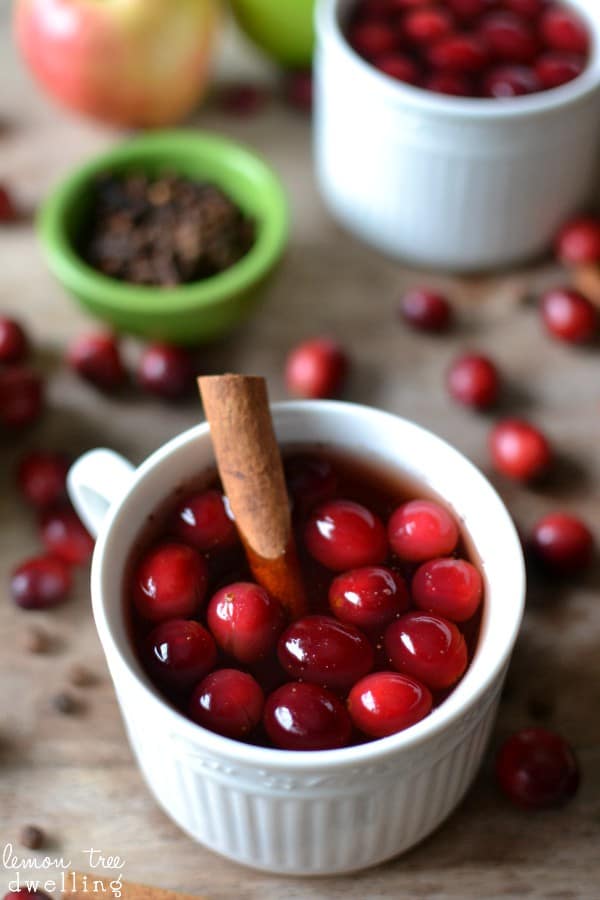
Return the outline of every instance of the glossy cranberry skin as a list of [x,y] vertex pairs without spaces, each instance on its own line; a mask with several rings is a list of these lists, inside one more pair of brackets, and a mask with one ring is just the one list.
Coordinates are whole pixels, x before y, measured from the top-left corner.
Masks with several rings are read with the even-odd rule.
[[547,569],[560,574],[569,574],[576,573],[588,567],[591,563],[594,547],[594,539],[590,530],[582,520],[567,513],[557,512],[545,516],[536,523],[532,531],[530,545],[535,556]]
[[478,409],[487,409],[494,405],[498,398],[500,387],[500,378],[497,368],[489,358],[479,354],[468,354],[456,359],[448,371],[447,380],[448,390],[453,399],[464,405]]
[[9,892],[5,895],[4,900],[51,900],[50,896],[42,890],[35,890],[28,888],[21,888],[21,890]]
[[589,216],[582,216],[567,222],[558,233],[555,244],[556,256],[563,262],[570,265],[593,264],[600,261],[600,219]]
[[446,0],[446,4],[454,15],[462,21],[469,25],[480,16],[494,6],[494,0]]
[[540,33],[549,49],[585,55],[589,52],[590,38],[587,27],[581,17],[573,10],[562,6],[549,9],[543,13],[540,24]]
[[515,63],[527,63],[533,61],[539,47],[533,31],[525,20],[509,12],[492,13],[484,19],[479,29],[479,33],[490,53],[496,59],[504,62]]
[[16,604],[23,609],[47,609],[58,605],[66,600],[71,588],[71,575],[69,566],[60,558],[50,555],[44,555],[31,558],[22,563],[12,571],[10,584],[11,596]]
[[203,552],[233,547],[238,541],[237,530],[228,510],[224,496],[217,490],[212,489],[187,496],[177,507],[173,516],[171,529],[177,538]]
[[356,728],[372,738],[382,738],[409,728],[429,714],[432,704],[432,697],[427,687],[416,680],[395,672],[377,672],[367,676],[354,685],[349,695],[348,706],[351,718]]
[[444,617],[454,622],[464,622],[471,618],[480,606],[483,595],[483,582],[479,571],[466,560],[450,558],[431,559],[419,567],[414,576],[411,587],[414,604],[421,610]]
[[450,35],[442,39],[429,48],[427,54],[429,63],[435,68],[462,73],[473,73],[480,72],[488,62],[488,57],[485,45],[475,34],[460,34]]
[[562,341],[578,344],[590,342],[596,335],[598,328],[598,314],[592,303],[577,290],[569,288],[556,288],[546,292],[541,299],[541,310],[542,320],[548,333]]
[[352,501],[340,499],[322,504],[313,511],[306,525],[304,536],[306,546],[311,555],[328,569],[339,572],[370,565],[377,565],[385,561],[388,551],[385,527],[379,517],[362,505]]
[[343,690],[348,689],[359,679],[372,669],[374,662],[373,648],[367,637],[355,627],[341,622],[329,616],[311,615],[292,623],[282,634],[278,644],[278,658],[282,667],[292,678],[320,685],[327,688]]
[[308,454],[297,454],[287,459],[284,466],[287,486],[293,505],[293,509],[302,512],[309,512],[314,506],[331,498],[335,493],[338,483],[338,477],[331,462],[325,458]]
[[585,67],[585,59],[577,55],[557,52],[550,52],[542,55],[537,59],[534,67],[537,76],[545,90],[553,89],[570,82],[581,75]]
[[517,806],[532,810],[560,806],[572,798],[577,790],[580,778],[577,760],[571,747],[561,736],[542,728],[529,728],[514,734],[503,744],[496,758],[496,775],[498,783],[505,795]]
[[460,96],[464,97],[471,96],[474,92],[474,88],[468,77],[460,73],[440,71],[434,71],[425,77],[422,85],[426,90],[451,96]]
[[184,690],[197,684],[216,665],[217,653],[215,642],[211,634],[195,620],[172,619],[159,624],[146,639],[146,658],[150,672],[161,685],[178,690]]
[[138,381],[144,391],[167,400],[176,400],[189,394],[194,384],[195,366],[191,354],[184,348],[160,343],[156,343],[145,348],[139,361],[138,374]]
[[118,344],[116,339],[113,335],[105,333],[92,333],[79,336],[72,341],[67,351],[67,361],[70,367],[82,378],[104,391],[111,392],[121,387],[126,378],[126,373],[122,362]]
[[12,430],[18,430],[31,425],[39,418],[42,411],[44,394],[42,381],[38,375],[25,366],[18,366],[14,365],[0,371],[0,425]]
[[90,558],[94,548],[94,541],[73,509],[67,505],[60,505],[43,511],[40,517],[40,532],[42,540],[47,550],[72,565],[85,564]]
[[417,288],[409,291],[404,295],[401,301],[400,312],[405,321],[414,328],[426,332],[444,332],[448,330],[452,319],[452,312],[446,296],[424,288]]
[[542,89],[542,85],[534,69],[528,66],[518,65],[501,65],[493,69],[485,76],[483,84],[483,94],[488,97],[499,99],[506,99],[538,92]]
[[552,453],[549,443],[541,431],[524,420],[516,419],[504,419],[496,425],[490,434],[490,450],[493,464],[497,471],[510,478],[525,482],[534,480],[547,473],[552,461]]
[[397,41],[393,30],[386,23],[374,21],[369,21],[362,23],[357,23],[350,29],[349,40],[352,47],[362,56],[368,59],[373,59],[389,53],[395,49]]
[[206,676],[195,689],[190,702],[189,711],[190,717],[198,724],[207,729],[227,737],[238,740],[245,740],[261,721],[264,705],[264,694],[258,683],[252,676],[237,669],[220,669]]
[[447,10],[439,6],[418,8],[407,14],[403,22],[403,30],[406,37],[411,41],[419,45],[429,45],[446,36],[452,31],[453,19]]
[[537,20],[541,15],[546,4],[546,0],[504,0],[503,4],[506,9],[528,20]]
[[276,747],[286,750],[309,751],[336,749],[346,746],[350,739],[352,728],[350,718],[343,703],[332,693],[319,685],[301,682],[285,683],[273,692],[266,700],[263,721],[269,738]]
[[192,618],[198,611],[206,595],[208,573],[205,560],[196,550],[184,544],[173,542],[167,542],[158,545],[145,554],[134,573],[133,584],[133,600],[138,613],[144,620],[157,624],[169,619]]
[[55,505],[65,499],[66,493],[66,478],[70,464],[68,458],[64,454],[47,451],[34,452],[27,453],[20,461],[17,472],[17,483],[25,500],[33,506],[40,509]]
[[313,100],[313,79],[312,72],[309,68],[308,70],[298,70],[287,73],[284,83],[284,98],[291,107],[301,112],[308,113],[312,112]]
[[208,625],[219,646],[226,652],[241,662],[247,664],[259,661],[272,651],[285,624],[284,612],[279,602],[273,598],[259,585],[249,582],[237,582],[220,589],[210,600],[207,612]]
[[369,630],[385,626],[409,607],[409,596],[404,580],[400,574],[388,568],[379,566],[355,569],[338,576],[330,585],[329,594],[329,605],[336,618],[343,622]]
[[342,389],[348,370],[348,359],[338,343],[327,338],[316,338],[298,345],[288,356],[285,369],[285,378],[288,391],[295,396],[312,399],[336,397]]
[[0,315],[0,364],[11,364],[21,362],[27,357],[29,348],[27,338],[25,333],[21,326],[14,320]]
[[460,679],[466,670],[468,662],[467,647],[463,636],[454,623],[440,616],[416,612],[411,612],[392,623],[387,629],[384,640],[386,653],[393,668],[401,673],[414,678],[424,684],[431,690],[442,690],[450,687]]
[[16,206],[12,197],[8,190],[5,186],[0,184],[0,224],[8,224],[14,222],[18,219],[18,212]]
[[377,69],[395,80],[415,85],[419,80],[419,69],[415,62],[408,56],[402,53],[397,52],[378,57],[374,60],[374,64]]
[[414,500],[402,505],[395,510],[388,523],[388,538],[394,552],[405,562],[416,563],[452,553],[458,543],[459,535],[458,527],[452,515],[440,504],[427,500]]

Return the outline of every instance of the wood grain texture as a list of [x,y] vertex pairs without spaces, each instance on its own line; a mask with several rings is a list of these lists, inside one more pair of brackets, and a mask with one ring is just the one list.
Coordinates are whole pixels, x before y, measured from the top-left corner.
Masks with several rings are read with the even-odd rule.
[[[66,340],[90,324],[47,273],[30,222],[0,233],[0,310],[22,317],[35,342],[35,364],[49,374],[49,410],[41,425],[15,442],[3,436],[0,452],[0,560],[2,592],[0,612],[0,844],[17,843],[22,824],[38,824],[49,834],[52,846],[33,855],[61,854],[86,871],[86,847],[124,857],[124,878],[220,900],[378,900],[404,897],[434,900],[488,900],[523,897],[556,900],[597,900],[600,881],[600,682],[598,570],[575,584],[540,586],[532,592],[505,699],[486,765],[460,810],[426,842],[402,858],[363,874],[331,879],[282,879],[242,869],[193,844],[156,806],[132,760],[91,618],[86,572],[80,573],[72,601],[54,612],[34,614],[15,610],[6,593],[6,572],[37,547],[35,521],[17,498],[12,470],[24,449],[45,446],[68,449],[74,454],[97,445],[111,446],[136,461],[198,419],[198,405],[163,407],[131,390],[113,401],[72,377],[60,364]],[[500,411],[529,416],[546,430],[562,455],[557,477],[544,488],[524,489],[493,478],[523,529],[555,506],[577,510],[600,529],[600,365],[597,348],[580,351],[553,343],[542,334],[534,304],[525,299],[565,275],[548,263],[467,281],[413,270],[382,258],[338,229],[325,211],[313,184],[309,128],[305,120],[274,103],[259,117],[236,121],[209,107],[197,117],[199,126],[219,130],[265,153],[281,174],[290,193],[293,216],[292,243],[277,277],[268,288],[263,306],[241,332],[201,353],[202,372],[243,371],[265,373],[273,400],[285,398],[282,372],[286,351],[299,339],[321,333],[333,334],[346,345],[354,363],[346,397],[407,416],[443,435],[488,472],[486,441],[491,419],[452,407],[442,384],[449,361],[464,347],[492,353],[507,379],[506,399]],[[25,205],[34,208],[52,183],[74,164],[113,142],[116,134],[57,110],[30,84],[9,43],[8,3],[0,4],[0,180],[7,179]],[[552,710],[545,722],[570,737],[580,757],[584,780],[577,798],[566,809],[533,816],[514,810],[497,794],[491,771],[493,749],[509,731],[532,723],[530,707],[537,697],[550,698]],[[456,304],[459,322],[448,340],[411,334],[395,318],[401,290],[418,282],[447,290]],[[100,678],[96,687],[73,689],[83,706],[80,716],[62,717],[52,709],[51,697],[65,686],[69,666],[85,662]],[[49,653],[33,657],[19,649],[23,631],[32,621],[45,627],[54,640]],[[127,359],[134,365],[140,346],[126,342]],[[0,896],[13,874],[0,871]]]
[[[116,891],[119,895],[118,900],[204,900],[197,895],[184,894],[177,892],[119,880],[110,889],[110,881],[108,884],[110,892],[114,898]],[[71,872],[68,876],[66,889],[63,895],[74,900],[91,900],[95,897],[106,897],[107,891],[107,881],[97,877],[99,873],[83,873]]]

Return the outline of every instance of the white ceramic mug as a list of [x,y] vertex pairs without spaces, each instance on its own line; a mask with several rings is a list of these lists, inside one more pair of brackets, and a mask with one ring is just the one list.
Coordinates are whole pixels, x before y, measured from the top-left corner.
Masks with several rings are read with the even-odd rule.
[[207,424],[186,431],[155,452],[138,470],[109,450],[94,450],[79,459],[68,474],[69,493],[80,515],[97,538],[92,567],[92,598],[95,619],[134,752],[151,790],[163,808],[186,832],[208,847],[236,861],[272,872],[306,875],[339,873],[370,866],[408,849],[436,828],[454,809],[475,777],[493,724],[503,680],[521,620],[524,600],[524,568],[519,539],[505,506],[483,475],[465,458],[440,439],[413,423],[371,408],[336,402],[313,401],[275,404],[272,409],[279,443],[324,444],[350,451],[399,470],[445,498],[469,534],[481,563],[487,589],[480,638],[472,663],[462,681],[441,706],[408,731],[377,741],[334,751],[288,752],[240,743],[202,729],[178,713],[157,692],[138,663],[128,635],[124,613],[124,573],[132,545],[150,515],[179,486],[215,463]]
[[422,264],[461,270],[473,270],[511,264],[546,251],[559,227],[569,215],[590,203],[600,152],[600,4],[589,0],[571,0],[588,23],[593,43],[592,59],[582,76],[557,89],[503,101],[452,97],[420,89],[387,77],[357,55],[345,39],[340,23],[357,0],[319,0],[316,13],[317,47],[315,62],[315,151],[317,175],[325,201],[336,218],[350,230],[385,253]]

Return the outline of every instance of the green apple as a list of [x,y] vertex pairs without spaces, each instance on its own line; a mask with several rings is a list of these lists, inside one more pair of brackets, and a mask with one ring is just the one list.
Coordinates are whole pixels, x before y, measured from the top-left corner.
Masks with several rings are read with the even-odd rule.
[[315,0],[232,0],[233,10],[241,27],[248,37],[266,53],[278,62],[291,67],[303,67],[311,64],[314,42],[314,29],[313,24]]

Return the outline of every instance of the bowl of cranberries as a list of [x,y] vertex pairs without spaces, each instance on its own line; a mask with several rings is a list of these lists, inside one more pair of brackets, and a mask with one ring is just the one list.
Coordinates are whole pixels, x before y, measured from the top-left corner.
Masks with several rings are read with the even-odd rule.
[[316,58],[316,164],[321,190],[331,211],[346,227],[383,252],[423,264],[459,270],[474,270],[512,264],[548,249],[560,224],[584,203],[594,185],[594,165],[600,149],[600,120],[597,114],[600,92],[600,7],[583,0],[422,0],[320,0],[317,12],[318,52]]
[[525,584],[521,545],[505,506],[482,474],[452,447],[415,424],[375,409],[331,401],[300,401],[272,406],[274,424],[283,459],[298,557],[308,606],[296,620],[254,580],[216,470],[208,425],[195,426],[158,450],[138,470],[109,450],[92,451],[78,461],[68,474],[71,499],[91,531],[98,534],[92,568],[92,598],[95,619],[135,754],[155,797],[172,818],[199,842],[239,862],[270,871],[311,875],[357,870],[398,854],[428,835],[455,808],[477,772],[495,716],[501,688],[522,615]]

